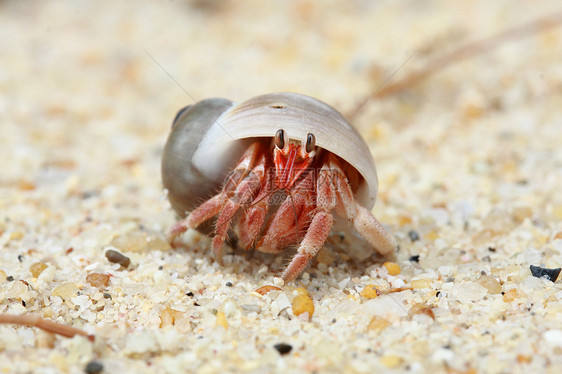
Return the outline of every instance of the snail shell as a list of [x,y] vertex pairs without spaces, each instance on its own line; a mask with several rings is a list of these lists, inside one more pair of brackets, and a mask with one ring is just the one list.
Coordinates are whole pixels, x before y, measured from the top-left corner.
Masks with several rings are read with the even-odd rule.
[[256,138],[272,138],[278,129],[284,129],[290,139],[301,140],[306,139],[308,133],[315,134],[316,146],[335,154],[355,168],[363,178],[356,190],[356,200],[369,210],[374,206],[378,183],[374,160],[366,143],[359,134],[338,111],[320,100],[304,95],[292,93],[274,93],[255,97],[239,104],[223,99],[208,99],[181,110],[176,117],[163,152],[162,167],[162,177],[164,186],[168,191],[168,197],[174,210],[181,216],[192,210],[218,190],[228,174],[236,164],[247,147]]

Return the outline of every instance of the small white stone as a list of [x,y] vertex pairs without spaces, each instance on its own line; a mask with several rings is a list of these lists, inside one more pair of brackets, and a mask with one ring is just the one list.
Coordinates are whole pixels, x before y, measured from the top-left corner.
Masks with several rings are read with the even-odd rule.
[[224,302],[223,307],[223,312],[224,312],[226,316],[231,317],[235,315],[240,313],[240,308],[237,303],[233,300],[229,299]]
[[153,277],[154,282],[158,284],[159,283],[165,282],[168,280],[168,276],[167,273],[161,270],[158,270],[154,272]]
[[440,266],[438,269],[438,271],[441,275],[446,276],[453,275],[457,271],[456,267],[450,266]]
[[558,347],[562,347],[562,330],[552,329],[547,331],[543,334],[544,338],[549,344],[554,345]]
[[138,331],[134,333],[127,336],[125,345],[124,352],[129,354],[133,353],[144,353],[157,350],[156,342],[152,333],[148,331]]
[[392,286],[395,288],[401,288],[406,286],[407,285],[403,279],[399,278],[394,278],[392,281]]
[[350,278],[348,277],[344,279],[338,283],[338,287],[341,289],[342,289],[346,288],[349,282],[350,282]]
[[21,281],[17,280],[12,282],[11,283],[11,288],[10,286],[6,293],[6,298],[16,299],[20,299],[23,301],[28,302],[29,300],[29,294],[27,286],[22,283]]
[[467,303],[479,300],[483,298],[487,293],[487,289],[479,284],[475,282],[467,282],[458,285],[452,288],[451,291],[452,297],[456,299],[462,303]]
[[81,313],[92,305],[92,303],[88,295],[81,295],[71,298],[71,300],[75,305],[79,306],[79,313]]
[[290,307],[291,305],[290,301],[285,293],[280,293],[276,299],[271,303],[271,308],[272,314],[276,316],[283,310]]
[[403,299],[400,294],[391,294],[379,297],[373,299],[367,300],[363,305],[366,315],[376,315],[385,318],[388,316],[402,317],[407,315],[407,311],[402,303]]
[[451,363],[454,359],[455,354],[452,350],[443,348],[438,348],[433,354],[431,358],[433,362],[438,363]]
[[181,335],[174,329],[170,329],[160,332],[160,331],[156,334],[155,338],[162,350],[168,351],[172,351],[177,350],[180,344],[181,339]]
[[435,225],[439,227],[444,226],[446,225],[449,219],[449,217],[448,213],[445,209],[441,208],[432,208],[425,210],[422,214],[424,219],[428,219],[428,218],[433,221]]
[[523,285],[525,287],[531,289],[531,290],[541,288],[544,282],[541,278],[538,278],[533,276],[529,276],[524,280]]

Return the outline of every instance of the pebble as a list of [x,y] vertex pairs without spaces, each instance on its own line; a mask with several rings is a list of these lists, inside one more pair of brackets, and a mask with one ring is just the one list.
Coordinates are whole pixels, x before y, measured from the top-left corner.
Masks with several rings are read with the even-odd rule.
[[562,330],[556,329],[550,329],[552,330],[547,330],[543,335],[545,340],[550,344],[562,348]]
[[58,286],[51,292],[51,296],[58,296],[62,298],[63,299],[68,300],[77,295],[79,291],[78,287],[75,283],[71,282],[64,282]]
[[12,282],[11,284],[5,294],[4,294],[6,298],[10,299],[19,299],[25,302],[29,300],[29,293],[28,288],[22,281]]
[[120,264],[122,267],[127,268],[130,264],[130,258],[124,255],[117,251],[113,250],[110,249],[105,252],[105,255],[109,262],[116,263]]
[[219,326],[223,327],[225,329],[229,328],[228,327],[228,323],[224,312],[220,311],[217,311],[216,316],[216,325]]
[[403,361],[403,360],[400,356],[396,355],[386,355],[380,358],[380,362],[385,366],[390,369],[395,368],[401,365]]
[[223,303],[222,307],[223,311],[224,312],[226,316],[231,317],[236,316],[241,312],[241,308],[239,306],[233,299],[229,298]]
[[86,374],[98,374],[102,372],[103,370],[103,366],[100,362],[96,361],[89,361],[84,370]]
[[367,330],[379,332],[390,326],[390,322],[384,318],[383,318],[379,316],[373,316],[370,321],[367,327]]
[[292,348],[292,346],[286,343],[279,343],[274,345],[274,348],[278,351],[280,355],[285,355],[291,352]]
[[429,317],[433,320],[435,320],[435,316],[433,311],[431,307],[425,304],[421,303],[417,303],[412,306],[408,312],[408,315],[411,317],[418,314],[425,315]]
[[431,288],[432,284],[432,280],[431,279],[423,278],[421,279],[413,279],[411,282],[411,287],[414,289],[420,289],[427,288]]
[[392,262],[386,262],[383,264],[387,270],[389,275],[394,276],[400,274],[401,270],[400,266],[396,263]]
[[480,278],[479,277],[478,283],[482,286],[487,289],[488,293],[492,295],[496,294],[500,294],[502,290],[502,287],[499,281],[494,277],[485,275]]
[[482,299],[488,292],[486,288],[476,282],[467,282],[456,285],[451,291],[452,295],[462,303],[470,303]]
[[254,312],[259,314],[261,311],[262,310],[260,306],[255,304],[242,304],[241,306],[242,310],[246,313],[250,313]]
[[376,286],[372,284],[367,284],[360,293],[361,296],[364,297],[368,299],[372,299],[377,297],[379,292]]
[[272,314],[276,316],[284,310],[290,307],[291,307],[291,303],[289,299],[285,293],[279,293],[279,294],[271,304],[271,310]]
[[168,326],[173,326],[176,320],[176,313],[178,313],[178,311],[168,307],[169,308],[164,308],[160,313],[160,328]]
[[556,268],[552,269],[544,268],[538,266],[530,265],[530,269],[531,273],[534,277],[540,278],[543,277],[553,282],[555,282],[557,279],[562,269],[562,268]]
[[37,262],[37,263],[32,264],[29,269],[31,273],[34,278],[38,278],[41,273],[48,267],[47,265],[41,262]]
[[55,346],[56,340],[57,340],[56,335],[42,331],[36,334],[36,339],[35,343],[36,347],[41,348],[47,348],[51,349]]
[[94,287],[101,288],[105,288],[108,286],[110,277],[109,276],[109,275],[97,273],[91,273],[86,276],[86,282],[93,286]]
[[112,240],[111,245],[121,250],[129,252],[142,252],[147,251],[148,247],[147,235],[143,232],[139,231],[134,231],[121,235],[117,236]]
[[265,295],[270,292],[274,290],[281,290],[281,288],[271,285],[265,285],[255,290],[255,292],[261,295]]
[[518,293],[516,289],[515,288],[508,291],[503,294],[503,298],[504,302],[508,302],[508,303],[513,301],[518,297]]
[[296,291],[297,291],[298,295],[293,298],[292,303],[292,309],[294,315],[298,316],[304,313],[308,313],[309,319],[313,314],[315,309],[313,301],[310,295],[307,290],[302,287],[298,287]]
[[420,237],[417,231],[413,230],[411,230],[408,232],[408,236],[412,242],[418,241],[420,238]]

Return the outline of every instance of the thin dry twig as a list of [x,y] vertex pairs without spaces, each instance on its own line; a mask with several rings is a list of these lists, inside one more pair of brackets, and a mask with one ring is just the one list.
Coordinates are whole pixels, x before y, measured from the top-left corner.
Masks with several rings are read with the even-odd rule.
[[523,37],[527,37],[557,26],[562,25],[562,12],[558,12],[549,16],[531,21],[525,24],[513,27],[502,32],[482,40],[466,44],[451,53],[436,58],[428,63],[420,69],[411,73],[402,79],[389,84],[385,84],[377,90],[364,97],[353,109],[346,118],[350,119],[356,115],[372,100],[376,98],[383,98],[397,93],[415,85],[429,76],[438,72],[455,63],[487,53],[501,46],[510,41],[519,40]]
[[60,324],[50,320],[31,314],[14,315],[6,314],[0,314],[0,324],[13,324],[30,327],[36,327],[45,331],[67,337],[71,338],[77,335],[85,336],[89,340],[93,342],[95,338],[94,335],[91,335],[82,330],[66,325]]
[[393,288],[385,292],[383,292],[384,294],[391,293],[395,293],[402,292],[408,290],[413,290],[413,288],[411,287],[401,287],[397,288]]

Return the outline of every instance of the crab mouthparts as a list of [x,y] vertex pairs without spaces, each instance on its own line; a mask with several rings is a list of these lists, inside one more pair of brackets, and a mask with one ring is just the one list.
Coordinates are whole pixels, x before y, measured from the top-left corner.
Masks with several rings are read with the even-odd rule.
[[277,187],[283,189],[288,189],[292,187],[296,181],[309,166],[313,158],[306,155],[303,158],[300,148],[302,147],[291,144],[290,143],[288,151],[285,152],[276,150],[275,159],[275,178]]

